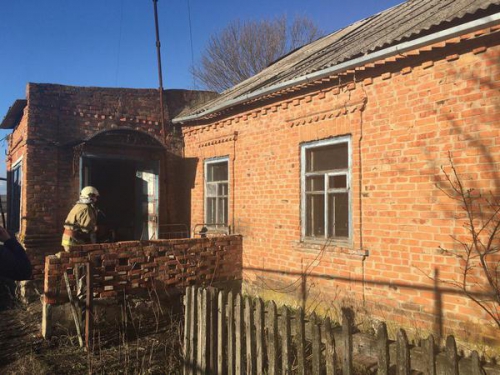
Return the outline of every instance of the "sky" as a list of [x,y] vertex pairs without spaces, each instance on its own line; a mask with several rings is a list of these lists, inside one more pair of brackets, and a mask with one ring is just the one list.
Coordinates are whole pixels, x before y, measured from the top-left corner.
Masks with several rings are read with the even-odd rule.
[[[9,108],[16,99],[24,99],[27,82],[87,86],[143,88],[158,88],[158,79],[153,0],[0,0],[0,121],[4,118]],[[297,15],[305,16],[313,20],[326,34],[398,4],[404,0],[163,0],[157,0],[161,47],[163,88],[202,89],[190,76],[190,67],[198,61],[210,36],[218,32],[233,20],[249,20],[270,19],[284,15],[291,19]],[[3,139],[0,143],[0,177],[5,177],[5,153],[6,143]],[[10,132],[0,130],[0,140]]]

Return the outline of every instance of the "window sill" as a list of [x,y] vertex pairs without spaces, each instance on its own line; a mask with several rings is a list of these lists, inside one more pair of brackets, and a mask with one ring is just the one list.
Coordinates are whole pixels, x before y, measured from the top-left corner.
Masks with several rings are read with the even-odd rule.
[[316,253],[319,251],[325,250],[329,253],[335,253],[342,254],[350,256],[358,256],[362,257],[367,255],[366,253],[355,248],[352,239],[335,239],[325,240],[314,238],[308,237],[303,238],[295,244],[295,249],[298,251]]

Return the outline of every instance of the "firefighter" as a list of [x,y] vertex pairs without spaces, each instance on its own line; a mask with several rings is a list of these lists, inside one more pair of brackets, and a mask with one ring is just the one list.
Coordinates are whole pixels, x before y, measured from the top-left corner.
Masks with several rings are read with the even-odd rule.
[[64,230],[62,238],[62,245],[67,252],[71,246],[91,243],[95,243],[96,241],[97,220],[98,210],[95,205],[99,194],[98,190],[94,187],[88,186],[81,189],[80,197],[69,213],[64,224]]

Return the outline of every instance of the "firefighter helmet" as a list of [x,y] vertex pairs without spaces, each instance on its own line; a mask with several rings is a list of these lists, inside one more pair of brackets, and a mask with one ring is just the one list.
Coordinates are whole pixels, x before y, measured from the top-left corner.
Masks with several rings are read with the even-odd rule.
[[81,190],[80,197],[83,198],[87,198],[94,199],[98,197],[99,195],[99,194],[98,190],[94,187],[90,186],[86,186]]

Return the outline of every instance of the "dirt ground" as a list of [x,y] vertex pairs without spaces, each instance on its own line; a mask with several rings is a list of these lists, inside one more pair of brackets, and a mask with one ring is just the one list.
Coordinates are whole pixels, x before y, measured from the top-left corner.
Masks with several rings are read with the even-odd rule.
[[149,304],[142,304],[142,308],[137,308],[140,304],[127,304],[126,308],[127,312],[114,322],[102,322],[96,325],[93,335],[94,339],[93,350],[87,352],[84,348],[80,348],[77,337],[71,333],[59,335],[49,340],[44,340],[41,335],[41,303],[35,302],[26,306],[16,303],[0,311],[0,374],[36,374],[40,375],[55,374],[180,374],[182,364],[180,331],[180,314]]

